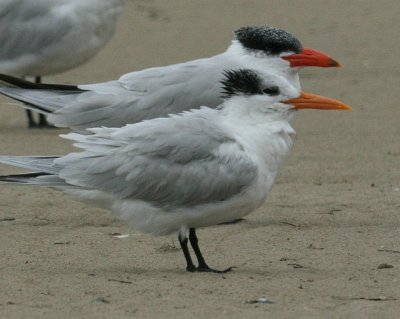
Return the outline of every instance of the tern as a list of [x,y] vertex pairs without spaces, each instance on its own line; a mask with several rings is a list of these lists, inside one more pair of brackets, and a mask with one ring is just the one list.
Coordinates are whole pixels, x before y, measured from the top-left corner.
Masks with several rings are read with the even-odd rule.
[[198,108],[203,105],[213,108],[222,103],[221,92],[222,70],[248,68],[282,76],[293,86],[300,89],[298,70],[302,67],[308,66],[325,67],[336,67],[340,64],[324,53],[308,48],[303,48],[298,39],[284,30],[263,26],[241,27],[235,31],[231,45],[224,53],[208,58],[161,67],[152,68],[126,74],[114,81],[94,84],[73,86],[64,86],[47,84],[37,85],[7,76],[0,76],[0,80],[6,85],[0,86],[0,93],[24,102],[24,107],[31,109],[46,115],[49,121],[58,127],[69,127],[80,132],[92,127],[120,127],[145,120],[179,113],[183,111]]
[[[192,272],[226,272],[212,269],[207,264],[200,250],[195,228],[210,226],[240,218],[248,214],[263,204],[273,185],[280,166],[290,150],[292,143],[291,136],[296,133],[289,123],[295,112],[300,109],[349,110],[348,106],[339,101],[308,93],[301,92],[282,77],[247,69],[225,71],[222,83],[224,102],[216,109],[204,107],[163,118],[152,119],[118,128],[92,128],[88,130],[91,134],[70,133],[61,137],[76,141],[75,146],[84,150],[61,156],[0,156],[0,162],[32,170],[27,174],[0,176],[1,182],[53,187],[61,189],[83,201],[111,210],[135,229],[155,235],[166,235],[176,231],[187,263],[186,270]],[[194,264],[188,248],[188,238],[198,261],[198,266]]]
[[[115,31],[117,19],[122,11],[123,0],[30,0],[2,0],[0,6],[0,72],[20,77],[34,76],[37,83],[41,83],[41,76],[59,73],[76,67],[88,61],[106,44]],[[35,123],[32,113],[28,110],[29,127],[47,127],[45,116],[41,115],[39,124]]]

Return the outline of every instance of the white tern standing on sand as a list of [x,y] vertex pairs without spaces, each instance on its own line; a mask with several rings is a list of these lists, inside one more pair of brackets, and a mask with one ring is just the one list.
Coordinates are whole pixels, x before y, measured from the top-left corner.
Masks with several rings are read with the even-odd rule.
[[47,84],[38,85],[5,76],[0,76],[5,85],[0,86],[0,93],[24,102],[26,107],[46,115],[49,121],[57,126],[70,128],[81,131],[93,127],[119,127],[144,120],[165,116],[196,108],[205,105],[214,108],[223,102],[220,95],[221,87],[222,71],[228,69],[250,68],[266,73],[281,75],[293,86],[300,90],[298,71],[304,66],[335,67],[340,64],[325,54],[302,46],[297,38],[283,30],[263,26],[261,27],[243,27],[235,31],[235,37],[226,52],[212,57],[168,66],[152,68],[123,75],[119,80],[89,85],[65,86]]
[[[1,0],[0,7],[0,72],[20,77],[35,76],[36,82],[41,83],[41,76],[59,73],[81,65],[91,58],[104,46],[114,33],[118,16],[122,11],[123,0]],[[46,118],[42,115],[39,123],[35,123],[31,112],[28,111],[29,127],[47,127]]]
[[[0,181],[60,188],[82,200],[111,210],[135,229],[156,235],[165,235],[179,231],[179,239],[187,264],[187,271],[201,271],[220,272],[209,268],[200,251],[195,229],[233,220],[248,214],[263,204],[275,180],[278,170],[292,145],[291,136],[296,133],[289,123],[297,109],[331,109],[346,110],[351,109],[339,101],[301,92],[282,77],[251,70],[242,70],[225,71],[222,86],[225,100],[216,110],[206,107],[163,118],[148,120],[118,128],[90,128],[91,135],[72,133],[61,136],[76,141],[75,145],[84,150],[63,156],[38,157],[32,156],[0,156],[0,162],[25,168],[34,171],[26,174],[1,176]],[[194,264],[189,252],[187,234],[188,229],[190,242],[198,261],[198,267]]]

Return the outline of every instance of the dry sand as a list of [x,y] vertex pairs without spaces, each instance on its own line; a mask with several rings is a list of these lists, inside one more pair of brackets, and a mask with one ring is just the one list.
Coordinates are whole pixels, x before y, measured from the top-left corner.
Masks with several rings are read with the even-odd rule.
[[[112,214],[71,200],[59,192],[46,189],[4,186],[0,187],[0,318],[398,318],[400,310],[400,216],[400,158],[399,57],[400,3],[396,0],[298,0],[167,0],[129,2],[113,41],[93,60],[83,67],[45,80],[68,83],[85,83],[113,79],[128,71],[213,55],[224,50],[230,42],[232,30],[240,26],[264,24],[281,27],[297,35],[305,45],[326,51],[346,66],[339,69],[306,69],[303,73],[303,89],[342,99],[354,107],[353,112],[328,112],[304,111],[298,116],[294,125],[298,135],[292,152],[266,204],[239,224],[199,230],[200,243],[209,264],[217,268],[236,266],[233,272],[223,275],[185,272],[185,263],[175,236],[156,238],[136,232],[114,218]],[[59,130],[27,130],[24,114],[16,107],[2,103],[0,107],[0,154],[63,154],[73,149],[69,143],[58,139]],[[126,239],[113,237],[113,233],[130,234]],[[251,303],[263,297],[274,303]],[[1,166],[0,173],[13,172],[9,167]]]

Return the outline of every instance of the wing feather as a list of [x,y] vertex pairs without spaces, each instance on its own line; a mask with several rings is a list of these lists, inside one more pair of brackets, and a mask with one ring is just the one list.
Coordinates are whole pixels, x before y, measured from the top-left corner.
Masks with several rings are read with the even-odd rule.
[[[118,198],[142,200],[167,210],[182,207],[193,206],[226,200],[238,194],[251,185],[257,175],[257,167],[232,137],[215,123],[216,119],[211,117],[214,112],[204,109],[182,116],[175,116],[165,119],[158,119],[124,127],[120,129],[97,129],[94,136],[70,134],[63,137],[77,141],[83,152],[70,154],[54,161],[61,168],[59,176],[70,184],[90,189],[100,190],[112,194]],[[102,148],[98,149],[96,145],[107,148],[111,141],[113,145],[109,146],[110,150],[104,153]]]

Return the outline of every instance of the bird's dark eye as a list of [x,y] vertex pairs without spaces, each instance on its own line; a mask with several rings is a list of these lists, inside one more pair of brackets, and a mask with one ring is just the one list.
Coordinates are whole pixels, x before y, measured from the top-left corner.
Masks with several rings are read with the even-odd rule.
[[280,94],[279,88],[276,86],[271,86],[273,87],[268,87],[262,91],[263,93],[271,96],[275,96]]

